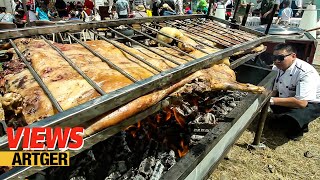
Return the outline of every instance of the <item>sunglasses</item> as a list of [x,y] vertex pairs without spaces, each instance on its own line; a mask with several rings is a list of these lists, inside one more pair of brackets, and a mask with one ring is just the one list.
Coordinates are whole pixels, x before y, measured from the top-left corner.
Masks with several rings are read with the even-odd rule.
[[294,53],[291,53],[287,55],[272,55],[272,56],[273,61],[276,61],[277,60],[281,62],[285,60],[284,59],[288,56],[292,55]]

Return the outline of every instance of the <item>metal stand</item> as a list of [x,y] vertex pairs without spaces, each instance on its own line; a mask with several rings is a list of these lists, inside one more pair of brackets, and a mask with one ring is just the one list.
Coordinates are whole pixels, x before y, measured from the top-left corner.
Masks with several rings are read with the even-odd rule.
[[271,15],[266,28],[265,33],[267,35],[271,26],[273,19],[275,13],[278,7],[278,4],[274,4],[271,14]]
[[264,148],[266,147],[263,143],[259,142],[261,141],[261,137],[264,127],[268,112],[268,108],[270,104],[269,99],[268,100],[264,106],[262,107],[261,112],[259,123],[256,131],[253,143],[250,146],[251,148],[256,149],[260,148]]
[[245,25],[247,21],[248,16],[251,6],[249,3],[246,7],[246,11],[241,23],[242,26],[246,26]]

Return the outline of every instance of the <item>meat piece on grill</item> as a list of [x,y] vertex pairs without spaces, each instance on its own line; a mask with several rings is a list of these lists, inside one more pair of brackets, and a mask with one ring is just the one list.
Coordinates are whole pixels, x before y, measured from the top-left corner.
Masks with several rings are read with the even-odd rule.
[[[54,50],[43,40],[27,39],[17,39],[15,42],[20,50],[25,55],[64,111],[100,96],[100,94],[82,77]],[[104,128],[115,124],[151,106],[180,88],[179,92],[188,91],[184,90],[184,84],[189,84],[196,79],[202,79],[206,86],[205,90],[230,89],[238,89],[253,92],[262,92],[263,88],[251,85],[236,83],[234,73],[227,65],[229,60],[225,59],[220,61],[225,63],[208,69],[199,71],[176,83],[162,89],[141,97],[118,109],[103,115],[95,119],[98,124],[94,124],[88,128],[86,132],[88,135]],[[13,93],[21,95],[22,99],[21,103],[22,111],[17,111],[24,120],[29,124],[53,115],[58,113],[49,99],[28,70],[26,69],[19,72],[5,75],[4,79],[5,85],[5,93]],[[94,81],[107,93],[108,93],[134,83],[132,81],[100,59],[95,56],[82,46],[78,44],[54,44],[68,57],[88,76]],[[131,75],[138,80],[145,79],[159,73],[151,67],[105,41],[87,41],[86,42],[92,49],[111,61],[116,65]],[[142,48],[131,48],[119,43],[117,44],[132,53],[146,60],[150,63],[163,71],[177,66],[178,65],[152,52]],[[175,50],[164,47],[158,47],[153,49],[160,54],[182,64],[192,60],[191,57],[179,54]],[[208,55],[204,53],[196,50],[188,53],[198,58]],[[210,53],[216,52],[216,49],[206,47],[204,50]],[[13,59],[18,59],[15,53]],[[8,107],[17,107],[7,104]]]
[[[157,35],[157,39],[164,42],[169,43],[170,43],[174,40],[172,38],[168,38],[171,37],[175,38],[179,40],[181,41],[179,43],[178,41],[178,46],[182,51],[189,52],[195,51],[195,46],[198,46],[198,44],[194,41],[191,39],[187,37],[178,29],[170,27],[162,27]],[[168,37],[161,34],[160,33],[162,33],[168,35],[170,37]]]
[[105,128],[119,123],[123,120],[128,118],[133,115],[144,110],[160,101],[165,97],[171,94],[171,96],[178,96],[183,93],[190,93],[195,90],[205,92],[203,91],[226,90],[236,90],[247,91],[255,93],[263,93],[266,89],[263,87],[256,86],[249,84],[245,84],[236,82],[236,77],[234,71],[224,64],[218,64],[206,69],[200,70],[196,72],[176,83],[163,89],[146,95],[138,98],[110,113],[101,116],[91,125],[85,130],[85,137]]

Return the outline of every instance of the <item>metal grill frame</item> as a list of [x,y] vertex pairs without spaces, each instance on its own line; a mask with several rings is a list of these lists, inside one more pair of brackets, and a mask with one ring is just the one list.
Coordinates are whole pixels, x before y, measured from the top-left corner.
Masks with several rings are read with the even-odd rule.
[[[84,123],[102,114],[127,103],[160,87],[177,81],[191,73],[207,67],[214,63],[239,51],[244,51],[268,41],[270,41],[271,36],[262,36],[263,34],[240,26],[241,30],[254,34],[261,37],[255,39],[255,40],[235,45],[195,60],[193,60],[143,80],[137,82],[77,106],[29,125],[29,127],[35,127],[76,126]],[[86,29],[90,29],[104,27],[111,27],[130,24],[140,24],[150,22],[161,22],[173,20],[180,20],[200,18],[206,18],[206,15],[190,15],[188,16],[174,16],[164,17],[142,18],[119,20],[113,20],[84,23],[78,23],[63,25],[27,28],[24,29],[0,31],[0,39],[4,39],[17,38],[29,36],[63,32],[74,32]],[[107,128],[101,132],[108,132],[102,136],[98,133],[85,139],[86,146],[80,151],[75,151],[71,153],[71,156],[75,155],[95,144],[97,137],[101,141],[109,137],[118,132],[123,128],[135,123],[134,118],[130,118],[112,128]],[[43,167],[17,167],[6,173],[0,176],[0,178],[23,178],[45,168]],[[163,102],[155,105],[143,112],[138,114],[138,118],[141,114],[148,115],[160,109]],[[7,136],[0,137],[0,150],[8,150],[8,145]],[[212,17],[207,18],[230,26],[229,22]],[[241,59],[233,64],[237,66],[250,57],[249,57]]]

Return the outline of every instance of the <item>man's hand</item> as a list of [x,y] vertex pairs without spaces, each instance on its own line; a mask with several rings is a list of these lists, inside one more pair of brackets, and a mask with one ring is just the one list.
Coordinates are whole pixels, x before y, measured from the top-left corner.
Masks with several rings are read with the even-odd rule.
[[263,18],[265,18],[269,15],[269,11],[267,12],[263,15]]
[[279,97],[274,97],[273,100],[273,104],[275,105],[287,107],[294,108],[305,108],[307,106],[308,102],[309,101],[303,100],[299,100],[294,97],[283,98]]

